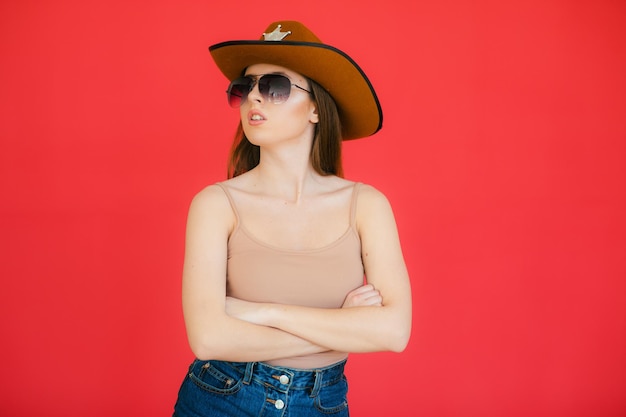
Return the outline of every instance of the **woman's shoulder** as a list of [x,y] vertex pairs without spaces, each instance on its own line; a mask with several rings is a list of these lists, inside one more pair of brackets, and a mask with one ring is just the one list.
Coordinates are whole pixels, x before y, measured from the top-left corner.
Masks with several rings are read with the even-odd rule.
[[207,187],[216,189],[228,195],[234,192],[242,192],[244,193],[254,188],[255,182],[254,175],[249,171],[234,177],[217,182]]
[[380,190],[374,186],[370,184],[361,182],[354,182],[358,186],[359,200],[367,203],[373,203],[377,202],[382,203],[388,203],[388,200],[385,194]]
[[246,188],[247,178],[250,173],[245,173],[238,176],[231,178],[215,182],[206,186],[197,193],[195,197],[199,199],[227,199],[230,193],[235,190],[242,190]]
[[190,205],[190,211],[194,211],[202,213],[205,215],[226,215],[232,211],[228,195],[223,182],[218,182],[206,186],[195,194]]
[[225,196],[225,192],[223,188],[222,182],[218,182],[207,185],[195,194],[192,201],[208,202],[206,200],[213,200],[220,199]]
[[393,217],[392,207],[391,206],[388,198],[383,192],[371,184],[363,183],[358,183],[358,193],[356,205],[356,215],[357,225],[362,225],[371,223],[375,224],[383,218]]
[[388,204],[388,200],[384,193],[374,186],[370,184],[359,181],[356,181],[338,177],[334,177],[331,181],[335,184],[329,188],[339,191],[340,190],[345,190],[356,194],[357,206],[368,206],[374,204],[381,204],[385,205]]

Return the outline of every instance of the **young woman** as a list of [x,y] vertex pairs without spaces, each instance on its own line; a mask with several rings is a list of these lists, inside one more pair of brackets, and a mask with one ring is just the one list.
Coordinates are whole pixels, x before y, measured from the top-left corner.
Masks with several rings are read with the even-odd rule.
[[195,357],[179,391],[174,416],[348,416],[347,383],[343,371],[348,352],[402,351],[408,342],[411,326],[411,290],[392,210],[384,195],[371,186],[342,179],[341,140],[372,136],[382,126],[382,114],[376,94],[362,70],[343,52],[324,44],[300,22],[273,22],[258,41],[229,41],[209,47],[215,62],[231,82],[227,92],[230,106],[239,108],[241,120],[230,161],[229,179],[198,192],[189,209],[183,279],[183,307],[189,342]]

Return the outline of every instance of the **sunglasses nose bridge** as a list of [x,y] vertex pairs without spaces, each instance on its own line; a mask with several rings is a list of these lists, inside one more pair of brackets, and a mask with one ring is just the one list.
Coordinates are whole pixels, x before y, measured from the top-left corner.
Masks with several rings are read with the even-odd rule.
[[260,91],[259,78],[254,78],[256,79],[252,79],[247,96],[247,99],[250,100],[260,101],[264,98],[263,97]]

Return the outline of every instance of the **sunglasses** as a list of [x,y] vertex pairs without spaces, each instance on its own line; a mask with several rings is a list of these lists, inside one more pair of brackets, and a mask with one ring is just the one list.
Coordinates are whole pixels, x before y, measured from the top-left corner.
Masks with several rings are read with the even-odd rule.
[[279,74],[266,74],[256,78],[248,76],[237,78],[231,82],[227,90],[227,97],[229,105],[234,108],[240,107],[242,102],[246,100],[249,94],[253,89],[258,82],[259,91],[264,100],[274,104],[280,104],[285,102],[289,98],[292,86],[311,94],[309,90],[292,83],[290,79],[283,75]]

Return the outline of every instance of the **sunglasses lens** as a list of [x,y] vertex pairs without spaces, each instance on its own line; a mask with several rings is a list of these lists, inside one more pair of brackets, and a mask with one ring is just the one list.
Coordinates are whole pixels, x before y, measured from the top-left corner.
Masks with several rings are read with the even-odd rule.
[[227,92],[227,96],[228,102],[231,107],[236,108],[240,106],[242,102],[246,99],[251,88],[253,81],[249,78],[245,77],[241,77],[236,79],[231,82],[228,88]]
[[277,74],[267,74],[260,77],[258,82],[259,86],[259,90],[263,98],[274,104],[280,104],[285,102],[289,98],[291,90],[291,81],[285,76]]

